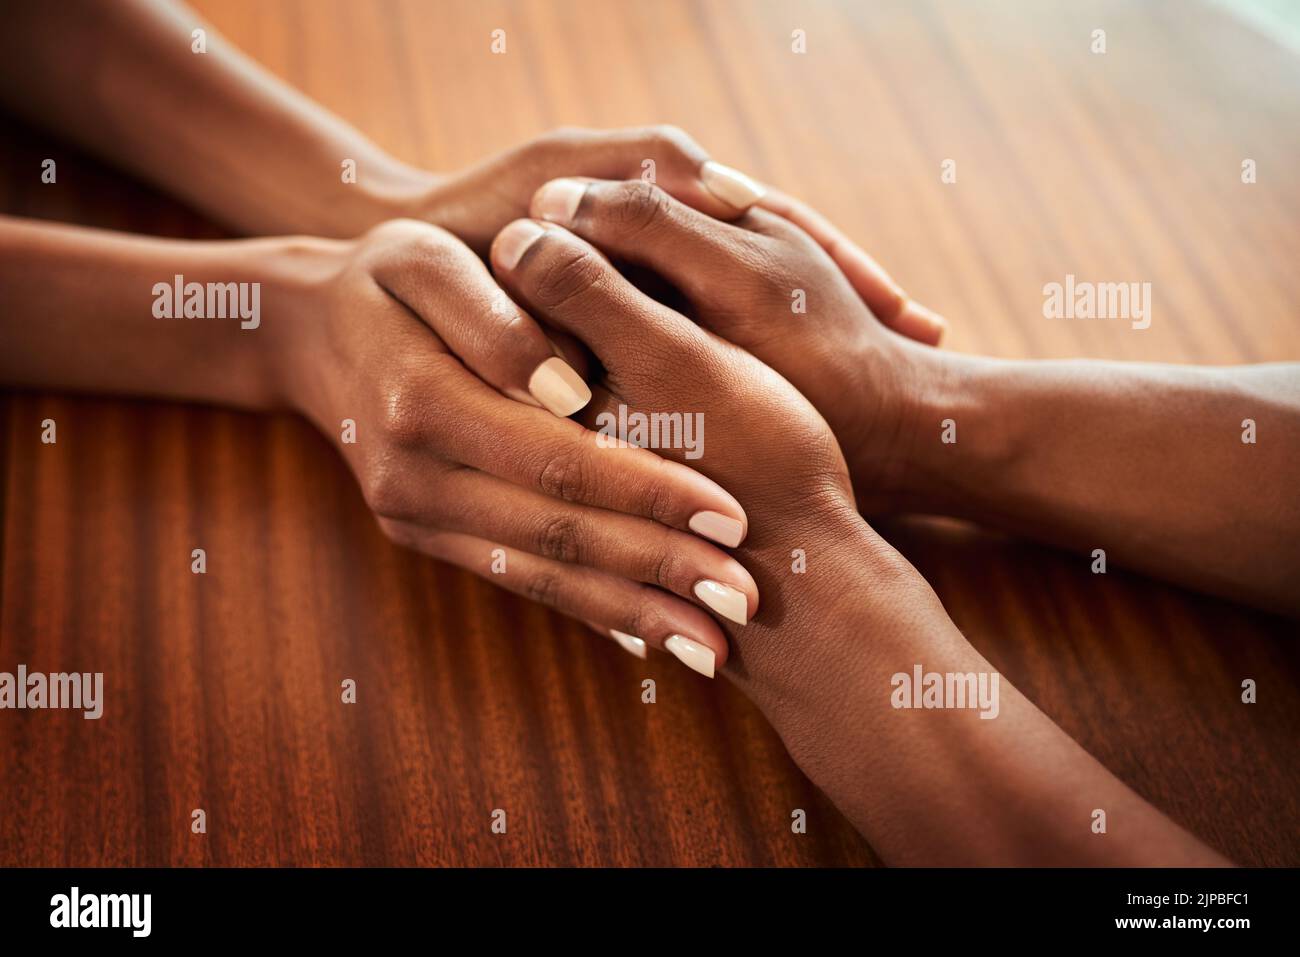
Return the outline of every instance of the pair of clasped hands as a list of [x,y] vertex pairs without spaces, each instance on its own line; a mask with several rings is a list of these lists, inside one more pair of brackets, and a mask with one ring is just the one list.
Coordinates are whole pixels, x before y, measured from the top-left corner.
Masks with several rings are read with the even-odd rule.
[[[478,211],[468,241],[488,253],[488,268],[455,235],[422,221],[390,220],[356,242],[330,293],[327,359],[311,364],[317,379],[379,383],[365,397],[326,390],[304,410],[326,430],[348,415],[377,429],[377,439],[342,446],[384,531],[394,540],[479,572],[504,586],[583,620],[639,657],[660,648],[710,678],[731,651],[722,623],[743,627],[758,611],[764,590],[743,557],[750,548],[769,553],[778,588],[799,589],[794,557],[801,548],[814,578],[828,570],[824,555],[807,555],[828,528],[856,514],[852,482],[881,496],[901,413],[897,330],[931,343],[941,335],[942,321],[908,299],[873,262],[812,211],[717,163],[678,129],[610,133],[560,132],[529,148],[534,154],[571,152],[579,169],[584,145],[597,156],[616,145],[624,160],[602,168],[636,170],[650,158],[660,183],[580,177],[553,178],[501,208],[495,222]],[[688,462],[682,449],[612,447],[595,432],[598,415],[625,413],[703,413],[704,456]],[[643,291],[618,266],[649,271],[674,292],[671,306]],[[356,374],[369,360],[384,364],[381,375]]]
[[[0,215],[0,380],[6,387],[139,396],[302,413],[337,445],[386,535],[580,619],[640,658],[660,649],[707,677],[721,671],[763,710],[800,766],[891,864],[1220,864],[1225,859],[1142,800],[1004,679],[996,709],[902,707],[892,681],[918,671],[991,680],[995,670],[959,631],[927,583],[861,516],[901,510],[963,518],[1109,560],[1161,579],[1291,615],[1300,614],[1300,509],[1290,480],[1300,467],[1300,370],[1293,364],[1211,367],[1085,361],[1016,361],[941,352],[942,320],[904,294],[876,263],[812,209],[718,163],[680,129],[559,130],[456,173],[438,174],[404,163],[242,54],[183,5],[159,0],[15,6],[0,37],[0,106],[50,135],[38,155],[59,157],[39,190],[57,203],[87,187],[67,141],[199,210],[244,239],[181,241]],[[260,322],[156,317],[146,293],[177,278],[220,289],[258,283]],[[683,448],[617,447],[595,428],[606,415],[703,417],[703,456]],[[1091,828],[1100,808],[1112,823],[1106,837]],[[206,53],[192,47],[197,24],[207,31]]]

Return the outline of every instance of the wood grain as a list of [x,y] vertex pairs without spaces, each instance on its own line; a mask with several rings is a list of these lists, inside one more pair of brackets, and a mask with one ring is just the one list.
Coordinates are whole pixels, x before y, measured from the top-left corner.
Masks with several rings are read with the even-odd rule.
[[[103,670],[111,698],[100,722],[58,712],[0,712],[0,865],[733,865],[874,863],[870,848],[796,770],[754,709],[724,682],[704,682],[662,655],[641,664],[568,622],[459,571],[399,550],[381,538],[343,464],[304,422],[191,407],[14,393],[3,396],[0,670]],[[953,320],[950,348],[1009,356],[1072,356],[1229,363],[1298,357],[1300,63],[1216,8],[1181,2],[1060,4],[706,2],[686,3],[205,0],[197,5],[237,45],[407,159],[448,170],[560,124],[607,126],[672,121],[692,132],[717,156],[810,199],[883,260],[905,286]],[[941,521],[895,520],[882,528],[932,582],[959,626],[1000,671],[1137,791],[1232,858],[1247,864],[1300,864],[1300,659],[1294,624],[1117,572],[1093,577],[1080,559]],[[7,122],[0,140],[0,198],[4,211],[179,236],[219,235],[193,214],[35,131]],[[1152,282],[1155,310],[1151,329],[1042,319],[1042,285],[1066,275]],[[36,184],[42,157],[60,156],[58,190]],[[208,575],[189,573],[192,547],[207,549]],[[790,809],[808,809],[808,834],[790,833]],[[39,443],[39,422],[57,419],[58,445]],[[489,54],[492,29],[507,30],[508,55]],[[508,810],[508,834],[489,833],[492,809]],[[1245,677],[1259,682],[1258,705],[1238,701]],[[190,834],[191,809],[207,810],[208,834]],[[1108,53],[1088,52],[1093,28],[1107,29]],[[640,703],[642,678],[658,681],[658,704]],[[342,679],[358,681],[358,704],[340,704]],[[1258,161],[1259,183],[1240,183],[1245,157]],[[791,54],[791,30],[806,30],[808,54]],[[957,183],[940,183],[942,160],[957,160]]]

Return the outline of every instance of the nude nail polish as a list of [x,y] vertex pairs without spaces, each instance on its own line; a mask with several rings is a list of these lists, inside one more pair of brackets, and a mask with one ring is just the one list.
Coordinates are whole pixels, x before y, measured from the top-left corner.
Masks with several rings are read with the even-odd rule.
[[759,183],[737,170],[710,160],[704,163],[701,169],[701,178],[706,188],[717,198],[723,202],[738,209],[746,209],[762,198],[766,191]]
[[688,524],[691,530],[702,536],[728,547],[737,547],[744,538],[744,527],[740,521],[717,512],[703,509],[690,517]]
[[527,250],[545,231],[542,227],[528,220],[519,220],[508,225],[500,234],[497,240],[497,260],[504,269],[509,270],[514,268]]
[[681,635],[672,635],[665,643],[664,647],[680,661],[693,670],[709,678],[713,678],[715,670],[715,652],[705,646]]
[[529,379],[528,390],[533,397],[557,417],[568,417],[582,408],[590,401],[592,394],[583,379],[562,358],[552,357],[542,362],[534,371]]
[[586,184],[580,181],[571,179],[556,179],[544,185],[537,195],[534,204],[534,210],[538,218],[566,226],[572,223],[586,189]]
[[744,593],[731,586],[711,580],[700,580],[693,587],[694,594],[706,605],[725,618],[743,626],[748,620],[748,601]]
[[609,633],[620,646],[629,653],[638,658],[647,659],[647,647],[645,641],[640,638],[610,628]]

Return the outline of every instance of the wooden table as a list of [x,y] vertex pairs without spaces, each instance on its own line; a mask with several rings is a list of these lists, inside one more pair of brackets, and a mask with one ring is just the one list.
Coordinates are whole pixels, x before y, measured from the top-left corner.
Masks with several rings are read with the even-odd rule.
[[[0,670],[103,670],[110,696],[102,721],[64,712],[0,712],[0,863],[38,865],[736,865],[873,863],[872,850],[798,772],[755,710],[724,681],[706,682],[662,655],[642,664],[581,628],[462,572],[395,548],[381,538],[342,462],[303,421],[159,404],[5,394]],[[812,200],[879,256],[910,291],[954,320],[949,348],[1011,356],[1074,356],[1223,363],[1295,358],[1299,355],[1300,62],[1214,7],[1185,2],[1066,4],[703,2],[405,2],[205,0],[198,5],[233,42],[407,159],[449,170],[557,125],[681,124],[717,156]],[[1118,572],[1094,577],[1080,558],[946,524],[911,520],[882,527],[935,586],[957,624],[1001,672],[1138,792],[1236,861],[1300,865],[1300,652],[1294,624]],[[194,215],[35,131],[5,124],[0,189],[4,211],[179,236],[219,235]],[[1042,285],[1066,276],[1153,283],[1152,328],[1043,319]],[[59,189],[36,184],[41,157],[59,155]],[[38,443],[42,418],[58,420],[58,445]],[[191,548],[207,549],[208,575],[190,574]],[[808,810],[808,834],[791,834],[791,808]],[[507,30],[508,55],[488,53],[494,28]],[[1240,682],[1257,680],[1259,704],[1240,704]],[[658,703],[641,704],[640,681],[658,681]],[[192,809],[207,811],[207,835],[190,833]],[[1106,29],[1108,53],[1090,53],[1092,29]],[[1258,183],[1241,183],[1242,159],[1257,160]],[[340,703],[343,679],[358,682],[357,704]],[[508,811],[508,833],[490,833],[495,808]],[[807,54],[791,53],[792,30],[806,30]],[[943,160],[956,160],[957,183],[940,182]]]

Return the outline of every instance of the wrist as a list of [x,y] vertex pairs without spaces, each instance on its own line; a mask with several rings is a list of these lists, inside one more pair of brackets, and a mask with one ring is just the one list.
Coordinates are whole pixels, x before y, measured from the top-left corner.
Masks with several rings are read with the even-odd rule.
[[323,220],[315,223],[309,218],[294,225],[291,231],[344,239],[358,236],[382,222],[399,218],[424,218],[423,211],[442,180],[438,175],[403,162],[383,152],[357,158],[353,169],[344,168],[341,175],[343,185],[332,188],[330,194],[307,203]]
[[347,265],[354,242],[303,236],[287,236],[249,242],[243,254],[254,262],[263,287],[264,319],[262,331],[259,374],[266,406],[290,409],[311,416],[313,383],[318,379],[308,373],[324,361],[325,327],[330,313],[329,298],[331,284]]
[[355,236],[383,222],[398,218],[410,218],[423,219],[431,197],[443,181],[444,177],[389,157],[363,176],[359,175],[357,183],[363,203],[361,212],[351,230],[340,235]]
[[919,602],[938,602],[917,572],[863,520],[847,497],[810,496],[798,519],[775,528],[754,527],[737,556],[754,577],[763,599],[758,613],[746,627],[732,630],[732,655],[726,671],[765,712],[784,735],[788,726],[808,727],[808,721],[826,713],[836,696],[827,692],[873,670],[873,662],[896,644],[892,635],[903,635],[898,623],[908,620]]
[[757,705],[778,732],[795,762],[881,852],[905,861],[897,826],[913,817],[916,808],[941,806],[967,771],[951,754],[973,755],[989,747],[985,722],[954,711],[935,721],[906,720],[895,703],[896,675],[913,673],[918,665],[929,672],[991,674],[991,667],[961,635],[924,579],[847,505],[838,512],[818,516],[817,531],[809,536],[804,575],[782,575],[777,554],[742,557],[762,589],[763,605],[752,623],[731,633],[732,653],[724,671]]
[[872,446],[859,447],[851,462],[855,488],[874,478],[881,492],[878,497],[889,511],[941,514],[963,514],[963,504],[986,488],[1014,457],[1019,423],[1014,417],[998,414],[998,395],[1014,362],[952,353],[906,340],[898,342],[890,363],[897,404],[892,442],[885,450]]
[[919,459],[925,449],[919,445],[921,435],[937,434],[938,425],[930,429],[929,421],[952,386],[948,382],[951,372],[945,362],[949,355],[892,334],[872,334],[863,335],[855,348],[839,348],[827,374],[842,387],[837,392],[837,405],[844,404],[834,430],[849,468],[858,509],[865,515],[894,513],[915,504],[917,473],[924,475],[927,462]]

